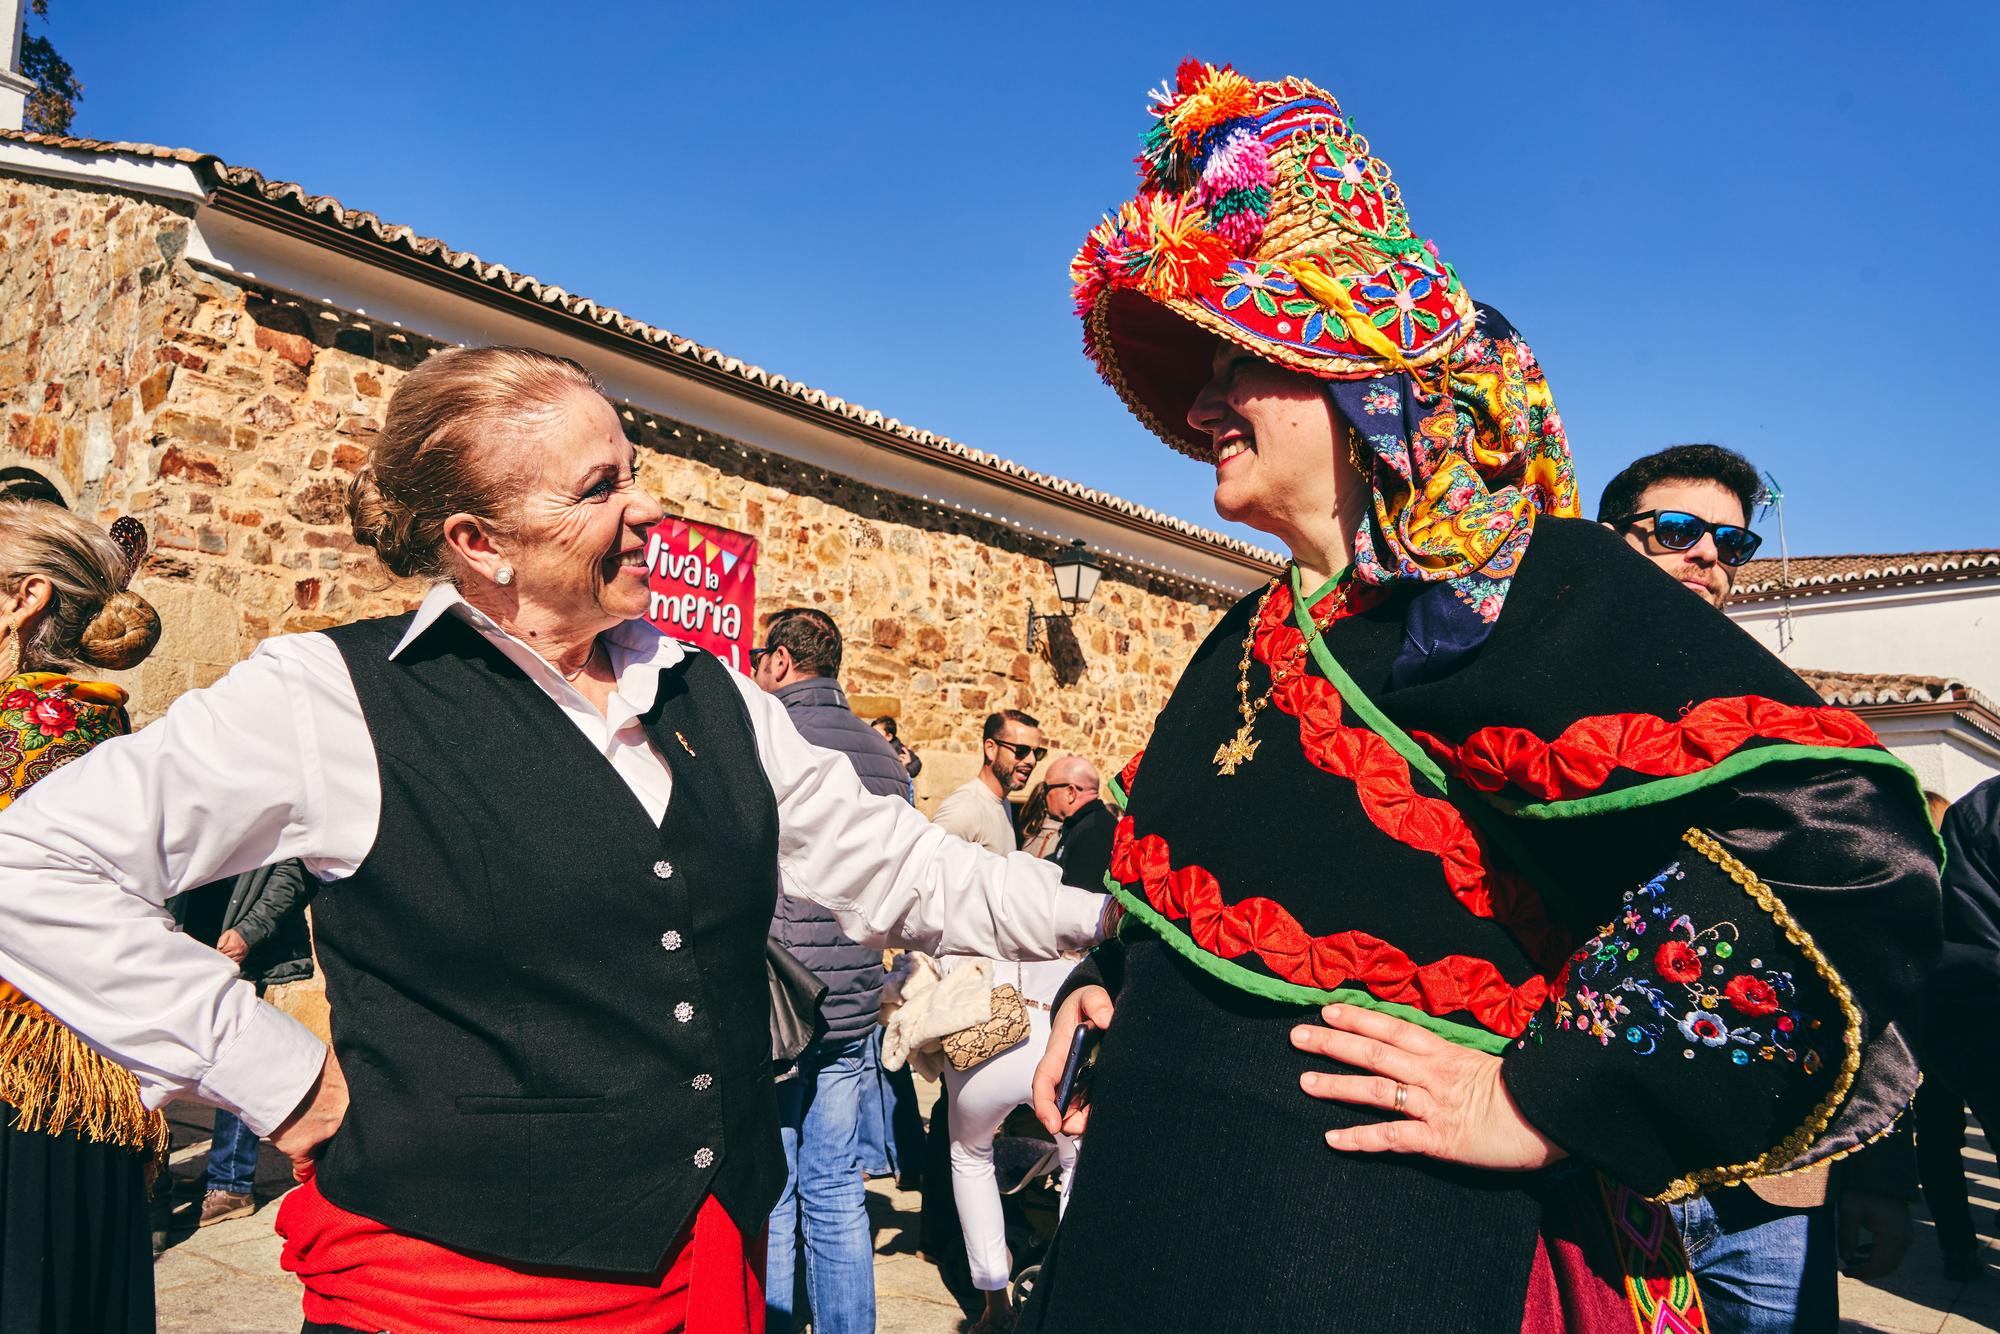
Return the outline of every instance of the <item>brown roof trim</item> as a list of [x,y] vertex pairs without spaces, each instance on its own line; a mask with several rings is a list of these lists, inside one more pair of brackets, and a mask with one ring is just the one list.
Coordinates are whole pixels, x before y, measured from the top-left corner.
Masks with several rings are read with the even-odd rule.
[[467,272],[477,261],[462,265],[434,260],[356,228],[328,223],[320,216],[243,189],[221,189],[210,202],[217,211],[380,267],[427,285],[536,322],[569,335],[723,390],[813,425],[829,428],[878,447],[994,485],[1209,555],[1219,555],[1264,578],[1283,564],[1271,553],[1073,483],[1050,478],[926,432],[919,434],[844,403],[836,407],[802,395],[798,386],[670,335],[656,339],[617,326],[625,320],[606,308],[577,309],[578,303],[537,294],[532,281]]
[[[1972,549],[1963,551],[1865,554],[1793,558],[1789,593],[1794,598],[1885,589],[1926,584],[2000,578],[2000,549]],[[1732,592],[1731,605],[1779,600],[1786,593],[1780,560],[1762,559],[1745,566],[1745,577]]]
[[770,372],[536,279],[464,252],[336,200],[192,150],[0,129],[0,139],[89,154],[147,157],[181,162],[201,172],[215,210],[538,323],[876,446],[1038,500],[1235,564],[1262,579],[1283,567],[1279,554],[1101,491],[1030,469]]
[[1956,717],[1996,742],[2000,742],[2000,716],[1981,697],[1968,699],[1852,706],[1851,711],[1866,722],[1929,717]]

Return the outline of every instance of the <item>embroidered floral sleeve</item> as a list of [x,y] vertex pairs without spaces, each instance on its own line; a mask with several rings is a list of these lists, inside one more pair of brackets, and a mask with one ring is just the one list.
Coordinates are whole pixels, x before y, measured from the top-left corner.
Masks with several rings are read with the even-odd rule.
[[1673,859],[1611,903],[1612,917],[1569,958],[1544,1005],[1504,1056],[1507,1087],[1526,1117],[1558,1143],[1645,1194],[1678,1199],[1710,1184],[1749,1179],[1785,1169],[1810,1150],[1849,1090],[1862,1045],[1863,1019],[1840,974],[1774,892],[1712,836],[1690,828]]
[[1678,859],[1635,890],[1625,891],[1620,916],[1575,952],[1552,1002],[1533,1018],[1523,1041],[1545,1041],[1545,1025],[1586,1033],[1604,1047],[1616,1045],[1636,1056],[1726,1060],[1740,1067],[1759,1062],[1789,1062],[1810,1078],[1820,1074],[1826,1061],[1821,1050],[1823,1016],[1802,1009],[1799,980],[1786,960],[1741,947],[1745,933],[1736,919],[1699,922],[1682,907],[1687,871]]

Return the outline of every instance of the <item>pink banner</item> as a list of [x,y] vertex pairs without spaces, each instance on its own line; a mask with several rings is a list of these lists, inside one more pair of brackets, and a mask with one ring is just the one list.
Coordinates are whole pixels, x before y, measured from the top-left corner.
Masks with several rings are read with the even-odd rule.
[[748,650],[754,646],[756,538],[739,532],[668,516],[649,535],[646,557],[651,592],[647,618],[667,635],[706,650],[739,671],[748,671]]

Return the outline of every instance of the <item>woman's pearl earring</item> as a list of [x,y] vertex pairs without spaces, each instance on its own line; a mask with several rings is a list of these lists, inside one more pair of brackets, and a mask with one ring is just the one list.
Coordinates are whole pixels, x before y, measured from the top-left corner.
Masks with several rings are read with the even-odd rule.
[[496,573],[495,580],[498,584],[505,586],[512,583],[514,575],[513,567],[506,565],[501,565]]

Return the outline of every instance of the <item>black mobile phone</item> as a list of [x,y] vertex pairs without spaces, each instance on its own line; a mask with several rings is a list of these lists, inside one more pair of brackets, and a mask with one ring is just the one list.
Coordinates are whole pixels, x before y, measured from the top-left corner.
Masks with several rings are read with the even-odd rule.
[[1089,1077],[1094,1067],[1101,1030],[1080,1022],[1072,1036],[1062,1075],[1056,1093],[1056,1104],[1060,1114],[1067,1114],[1087,1101]]

